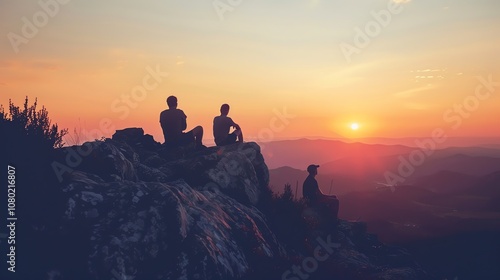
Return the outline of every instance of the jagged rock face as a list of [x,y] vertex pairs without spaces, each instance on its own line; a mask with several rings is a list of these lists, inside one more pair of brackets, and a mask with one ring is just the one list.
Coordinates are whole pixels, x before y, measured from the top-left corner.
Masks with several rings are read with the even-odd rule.
[[[92,149],[64,180],[63,190],[67,198],[67,209],[64,216],[64,226],[70,228],[72,224],[88,225],[90,244],[88,259],[88,275],[93,279],[234,279],[244,276],[255,264],[256,259],[279,257],[283,252],[273,233],[269,229],[260,211],[256,208],[262,188],[267,187],[268,173],[258,145],[253,142],[221,148],[211,148],[194,152],[186,150],[167,151],[150,137],[143,134],[142,129],[127,129],[114,135],[113,140],[100,141],[89,144]],[[61,160],[75,148],[71,147],[60,151]]]

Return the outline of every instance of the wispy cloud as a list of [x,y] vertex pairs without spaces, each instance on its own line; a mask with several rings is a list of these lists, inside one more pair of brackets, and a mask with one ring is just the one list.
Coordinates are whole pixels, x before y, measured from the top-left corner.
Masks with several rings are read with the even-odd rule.
[[431,80],[441,80],[445,79],[447,73],[447,69],[422,69],[420,70],[410,71],[411,73],[415,73],[414,77],[416,82],[423,82],[427,83]]
[[425,85],[427,86],[423,86],[407,90],[395,93],[394,96],[398,98],[409,98],[415,96],[416,93],[428,90],[435,88],[435,86],[431,85]]
[[429,110],[432,106],[429,104],[420,103],[410,102],[405,104],[405,107],[412,110],[422,111]]
[[38,62],[33,62],[31,65],[32,68],[43,70],[60,70],[62,67],[58,64],[50,62],[45,62],[42,61]]
[[185,64],[185,62],[182,56],[177,56],[176,61],[176,65],[181,65]]
[[24,61],[22,60],[3,60],[5,61],[0,61],[0,68],[6,68],[10,70],[21,69],[29,69],[34,71],[43,70],[58,70],[62,69],[62,65],[61,64],[57,62],[53,62],[49,60]]

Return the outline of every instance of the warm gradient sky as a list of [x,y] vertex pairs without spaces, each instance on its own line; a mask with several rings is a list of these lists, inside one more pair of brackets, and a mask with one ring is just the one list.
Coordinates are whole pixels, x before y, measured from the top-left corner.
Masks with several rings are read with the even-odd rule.
[[[165,98],[173,94],[179,97],[179,106],[188,116],[188,129],[200,123],[205,127],[207,138],[211,137],[212,121],[222,103],[229,103],[232,108],[230,116],[242,126],[248,138],[261,136],[265,140],[307,136],[386,137],[429,136],[435,128],[443,128],[449,136],[500,136],[500,85],[491,94],[484,87],[479,89],[481,100],[473,96],[480,83],[477,76],[500,81],[500,0],[424,0],[402,1],[400,13],[392,14],[390,21],[377,32],[373,26],[373,13],[387,8],[389,0],[309,0],[243,1],[219,17],[212,0],[200,1],[172,0],[73,0],[59,7],[45,25],[39,1],[0,0],[1,35],[0,50],[0,103],[6,105],[9,98],[19,105],[27,94],[47,107],[52,119],[71,130],[76,127],[86,130],[94,130],[103,119],[116,128],[139,126],[162,141],[157,115],[166,107]],[[155,87],[151,86],[144,97],[125,105],[120,96],[131,96],[133,89],[143,83],[148,67],[170,73]],[[357,27],[364,29],[367,24],[373,28],[370,42],[347,60],[340,47],[341,43],[353,45]],[[32,23],[34,14],[40,27],[37,33],[25,28],[23,36],[24,16]],[[285,109],[296,117],[282,121],[273,112]],[[468,108],[460,115],[453,106],[465,102]],[[361,127],[355,131],[349,128],[354,121]],[[19,36],[17,46],[13,48],[14,33]]]

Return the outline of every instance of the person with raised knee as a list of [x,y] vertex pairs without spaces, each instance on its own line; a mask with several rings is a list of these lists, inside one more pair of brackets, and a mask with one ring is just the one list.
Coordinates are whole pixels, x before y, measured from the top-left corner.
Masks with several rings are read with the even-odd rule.
[[162,128],[165,141],[165,145],[176,147],[181,146],[187,145],[194,142],[197,146],[202,147],[203,129],[200,125],[187,132],[183,132],[187,127],[187,117],[185,113],[181,110],[177,108],[178,104],[178,99],[174,96],[168,96],[167,101],[168,109],[161,112],[160,117],[160,124]]
[[317,206],[320,208],[326,208],[327,210],[334,220],[338,220],[339,205],[339,201],[335,195],[326,195],[322,193],[320,189],[317,181],[315,178],[318,173],[317,168],[318,170],[319,165],[312,164],[307,167],[308,175],[303,184],[303,196],[307,202],[311,206]]
[[[237,124],[228,116],[230,108],[229,104],[223,104],[220,109],[220,116],[215,116],[213,123],[213,129],[214,139],[217,146],[221,146],[228,145],[238,142],[243,142],[243,136],[242,132],[241,127]],[[231,133],[230,132],[231,127],[234,127],[235,130]]]

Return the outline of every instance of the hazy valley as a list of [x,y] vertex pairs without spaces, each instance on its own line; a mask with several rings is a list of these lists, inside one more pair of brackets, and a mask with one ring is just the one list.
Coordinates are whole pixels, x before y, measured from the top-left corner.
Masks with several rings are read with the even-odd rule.
[[[268,143],[263,153],[270,168],[270,184],[275,192],[282,192],[285,184],[290,184],[297,199],[302,197],[302,183],[308,174],[304,169],[311,163],[316,163],[321,165],[317,179],[323,193],[338,195],[341,204],[339,216],[343,219],[364,221],[368,223],[368,229],[379,236],[385,243],[402,244],[421,258],[421,262],[426,264],[441,277],[454,277],[452,272],[457,271],[457,275],[466,275],[468,270],[475,272],[468,275],[477,277],[485,269],[496,269],[494,263],[500,262],[500,160],[500,150],[493,145],[470,147],[451,147],[425,151],[418,148],[401,145],[389,145],[350,143],[332,140],[302,140]],[[403,178],[402,182],[392,183],[387,174],[391,174]],[[420,151],[426,157],[419,159],[415,151]],[[294,153],[285,152],[290,148]],[[468,250],[464,250],[461,246],[467,246]],[[466,240],[468,245],[462,245]],[[474,258],[470,252],[475,252]]]

